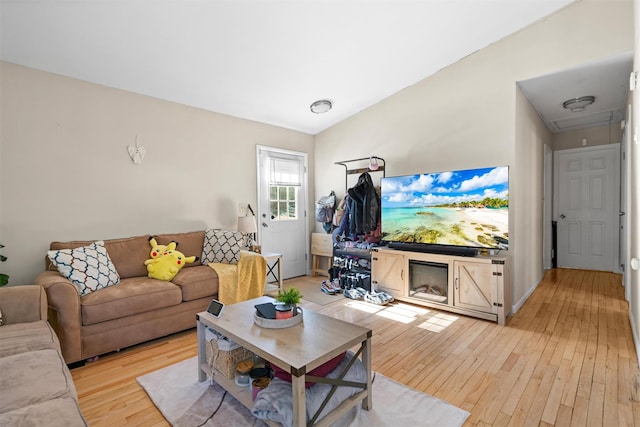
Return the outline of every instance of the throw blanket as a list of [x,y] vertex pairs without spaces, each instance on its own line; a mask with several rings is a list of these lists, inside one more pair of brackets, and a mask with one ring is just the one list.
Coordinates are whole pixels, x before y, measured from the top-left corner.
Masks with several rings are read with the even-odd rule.
[[219,281],[218,299],[223,303],[227,305],[259,297],[264,294],[266,282],[266,275],[267,263],[265,258],[260,254],[247,251],[241,251],[238,264],[213,263],[207,264],[216,271]]
[[[252,413],[258,418],[277,422],[286,427],[291,427],[293,423],[292,394],[291,383],[285,381],[275,377],[267,388],[259,392],[254,402]],[[319,383],[307,388],[305,393],[307,414],[307,421],[318,409],[331,389],[332,385]],[[342,403],[346,399],[363,390],[358,388],[342,386],[336,390],[321,414],[321,418]],[[358,359],[351,367],[343,380],[357,382],[366,382],[366,374],[364,366]],[[325,377],[329,378],[337,378],[355,353],[347,351],[344,359],[335,369]],[[391,405],[394,402],[386,402]]]

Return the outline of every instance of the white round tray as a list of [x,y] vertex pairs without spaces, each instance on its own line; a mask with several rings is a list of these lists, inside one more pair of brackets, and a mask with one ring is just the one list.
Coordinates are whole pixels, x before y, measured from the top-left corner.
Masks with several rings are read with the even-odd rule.
[[297,306],[298,313],[290,318],[284,319],[270,319],[264,318],[258,315],[257,312],[254,312],[254,322],[259,326],[265,328],[277,329],[280,328],[286,328],[294,326],[302,322],[303,321],[302,308]]

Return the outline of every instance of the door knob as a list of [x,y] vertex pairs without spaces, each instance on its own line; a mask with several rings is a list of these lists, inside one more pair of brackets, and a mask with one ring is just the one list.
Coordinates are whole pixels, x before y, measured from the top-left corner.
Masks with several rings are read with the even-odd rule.
[[266,228],[268,227],[268,226],[264,221],[261,225]]
[[563,219],[567,217],[563,214],[561,214],[560,217],[561,218]]

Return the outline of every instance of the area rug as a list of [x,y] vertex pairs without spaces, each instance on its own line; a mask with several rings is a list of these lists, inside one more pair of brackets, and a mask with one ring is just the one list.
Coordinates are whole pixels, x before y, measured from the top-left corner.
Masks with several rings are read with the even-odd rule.
[[[335,301],[345,299],[342,294],[329,295],[321,291],[321,282],[327,278],[321,277],[314,277],[316,278],[303,281],[299,280],[296,281],[294,286],[300,291],[303,296],[303,300],[305,300],[320,305],[325,305]],[[285,281],[284,288],[286,289],[289,287]]]
[[[220,387],[208,380],[201,383],[197,382],[197,358],[195,357],[137,378],[138,382],[171,425],[180,427],[213,426],[243,426],[266,427],[266,423],[253,417],[250,411]],[[355,427],[376,426],[399,426],[450,427],[461,426],[470,414],[441,400],[409,388],[376,372],[372,388],[373,396],[373,409],[369,411],[362,410],[358,404],[357,410],[347,414],[334,425]]]

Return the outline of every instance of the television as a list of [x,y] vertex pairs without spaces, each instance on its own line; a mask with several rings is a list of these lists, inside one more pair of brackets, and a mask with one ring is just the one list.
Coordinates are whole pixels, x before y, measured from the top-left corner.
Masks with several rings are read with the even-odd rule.
[[509,213],[508,190],[508,166],[484,168],[390,177],[381,178],[381,226],[382,240],[391,248],[428,252],[455,254],[473,256],[481,249],[508,250],[509,243],[508,234]]

